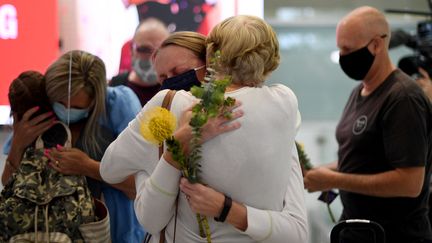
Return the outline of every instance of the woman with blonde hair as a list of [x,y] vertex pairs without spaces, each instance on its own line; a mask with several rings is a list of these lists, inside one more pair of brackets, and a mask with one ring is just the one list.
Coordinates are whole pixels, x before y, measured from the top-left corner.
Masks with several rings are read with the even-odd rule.
[[[286,86],[279,84],[267,86],[263,82],[279,63],[279,46],[274,32],[270,26],[261,19],[251,16],[236,16],[225,20],[214,28],[207,39],[207,59],[212,58],[216,49],[221,52],[219,75],[231,75],[233,81],[224,94],[239,101],[244,112],[233,110],[235,121],[230,121],[218,116],[212,126],[203,127],[202,132],[203,136],[201,170],[200,175],[203,183],[189,184],[181,175],[177,162],[173,160],[170,151],[164,151],[160,161],[156,161],[158,150],[141,136],[139,130],[140,125],[139,118],[148,110],[156,106],[160,106],[168,91],[161,91],[146,105],[137,117],[123,133],[112,143],[104,156],[101,171],[103,178],[111,182],[121,181],[125,176],[140,169],[136,177],[137,195],[135,207],[139,221],[151,234],[158,234],[163,228],[166,242],[199,242],[206,241],[200,235],[195,213],[207,216],[213,242],[307,242],[307,225],[301,171],[298,162],[292,162],[297,116],[297,101],[293,92]],[[158,69],[166,61],[178,62],[188,60],[181,52],[181,48],[168,50],[162,47],[155,55],[154,60],[155,68],[162,80],[169,75],[172,68],[162,67]],[[177,91],[172,101],[171,110],[177,117],[181,117],[184,111],[198,100],[187,91]],[[191,137],[190,126],[181,118],[178,127],[173,136],[186,147]],[[121,158],[127,168],[110,168],[111,162]],[[176,199],[180,188],[180,193],[177,204]]]
[[[93,196],[100,199],[102,194],[110,214],[112,242],[138,242],[143,240],[145,233],[135,217],[132,200],[135,196],[132,176],[124,181],[114,185],[108,185],[102,181],[99,171],[100,161],[107,147],[137,114],[141,107],[138,99],[131,89],[123,86],[115,87],[107,87],[105,65],[100,58],[87,52],[75,50],[65,53],[49,66],[45,74],[45,90],[57,118],[69,126],[72,133],[72,149],[66,149],[59,145],[49,150],[44,154],[50,158],[52,167],[59,172],[68,175],[86,175],[89,187]],[[39,136],[44,130],[37,126],[41,123],[50,127],[42,121],[51,114],[45,113],[34,118],[28,119],[38,109],[32,108],[25,113],[23,117],[14,128],[14,133],[12,145],[8,158],[11,163],[18,166],[21,160],[23,152],[28,145],[31,137]],[[10,177],[10,173],[2,176],[6,178]]]

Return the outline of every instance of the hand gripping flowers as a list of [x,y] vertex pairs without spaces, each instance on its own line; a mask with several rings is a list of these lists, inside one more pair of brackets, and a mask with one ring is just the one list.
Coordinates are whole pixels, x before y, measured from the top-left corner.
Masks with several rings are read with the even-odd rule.
[[[323,191],[319,197],[318,200],[322,201],[322,202],[326,203],[328,212],[331,219],[333,223],[337,223],[334,215],[330,207],[330,205],[334,200],[337,196],[339,194],[333,191],[334,190],[330,190],[328,191]],[[313,168],[313,166],[310,162],[309,158],[305,152],[303,145],[296,141],[295,144],[298,152],[299,158],[300,163],[303,171],[303,170],[307,171]]]
[[[199,173],[200,169],[201,149],[200,139],[201,137],[201,129],[209,119],[218,116],[222,111],[224,117],[230,117],[231,113],[226,108],[234,105],[235,100],[229,97],[225,98],[224,96],[226,88],[230,83],[230,77],[225,77],[221,79],[216,78],[217,74],[215,68],[220,57],[220,52],[217,51],[214,58],[212,59],[205,78],[206,82],[200,87],[195,86],[190,89],[191,93],[201,101],[192,108],[192,116],[189,124],[192,128],[192,133],[193,137],[190,141],[188,154],[183,153],[180,142],[173,137],[176,126],[176,117],[169,111],[161,107],[156,107],[146,112],[141,121],[141,133],[146,140],[157,145],[161,145],[165,141],[167,146],[167,150],[171,152],[174,160],[177,161],[184,176],[192,183],[200,182]],[[200,235],[207,238],[207,242],[211,242],[211,235],[206,216],[196,215],[199,226]]]

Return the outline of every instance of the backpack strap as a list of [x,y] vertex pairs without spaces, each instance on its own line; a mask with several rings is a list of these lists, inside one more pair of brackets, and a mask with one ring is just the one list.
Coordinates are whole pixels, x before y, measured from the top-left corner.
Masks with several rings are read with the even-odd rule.
[[[71,132],[68,126],[64,123],[60,121],[56,121],[54,122],[60,124],[65,128],[67,135],[67,139],[64,145],[64,147],[68,148],[72,148],[72,137]],[[45,146],[44,145],[42,138],[42,135],[39,135],[35,143],[35,149],[41,149]]]

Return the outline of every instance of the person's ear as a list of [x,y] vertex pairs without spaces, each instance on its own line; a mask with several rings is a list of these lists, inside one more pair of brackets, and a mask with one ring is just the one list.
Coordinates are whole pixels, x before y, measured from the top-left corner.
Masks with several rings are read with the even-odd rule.
[[386,46],[385,39],[385,38],[378,37],[374,39],[372,43],[372,48],[373,48],[372,52],[374,55],[375,56],[379,53],[385,49],[385,44]]

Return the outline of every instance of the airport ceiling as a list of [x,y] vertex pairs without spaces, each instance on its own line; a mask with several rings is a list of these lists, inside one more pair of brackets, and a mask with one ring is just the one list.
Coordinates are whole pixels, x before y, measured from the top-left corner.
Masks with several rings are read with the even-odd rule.
[[[375,7],[382,11],[389,9],[411,10],[429,12],[428,0],[264,0],[264,14],[265,18],[271,21],[296,21],[300,18],[303,22],[308,17],[310,17],[316,21],[333,22],[353,9],[360,6],[367,5]],[[410,19],[415,20],[423,17],[404,14],[388,14],[395,19]],[[294,17],[297,16],[297,20]]]

